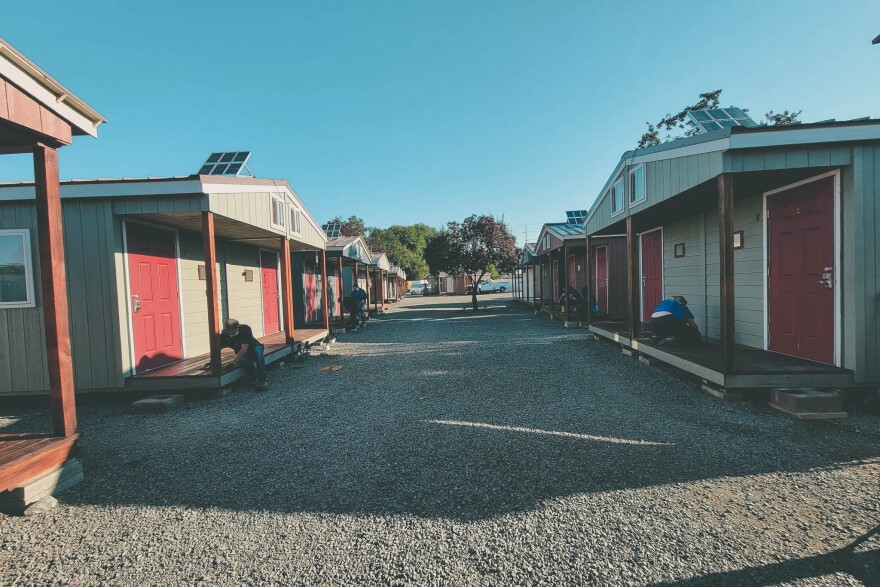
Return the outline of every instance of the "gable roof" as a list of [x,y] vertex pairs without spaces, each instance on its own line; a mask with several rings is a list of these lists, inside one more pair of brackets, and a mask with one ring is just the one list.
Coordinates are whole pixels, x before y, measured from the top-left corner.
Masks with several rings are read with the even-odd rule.
[[90,135],[97,138],[97,129],[100,124],[108,122],[104,117],[16,49],[7,41],[0,37],[0,75],[8,80],[67,122],[71,127],[74,135]]
[[343,236],[328,239],[327,244],[327,252],[340,252],[342,256],[350,258],[366,264],[371,264],[373,260],[366,243],[362,236]]

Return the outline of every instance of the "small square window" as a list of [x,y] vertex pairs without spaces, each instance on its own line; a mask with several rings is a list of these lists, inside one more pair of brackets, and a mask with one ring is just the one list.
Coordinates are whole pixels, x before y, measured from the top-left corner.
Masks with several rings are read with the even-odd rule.
[[35,300],[33,280],[33,269],[30,244],[30,231],[26,229],[0,230],[0,308],[19,308],[35,306]]
[[612,214],[617,213],[623,210],[623,195],[624,189],[623,178],[619,178],[613,185],[610,191]]
[[281,197],[273,196],[272,195],[270,212],[271,212],[270,222],[273,227],[282,229],[286,227],[285,208],[285,202]]
[[630,174],[630,204],[634,204],[642,201],[646,199],[644,176],[644,167],[640,165],[633,170]]
[[292,232],[297,234],[301,234],[301,212],[292,206],[291,205],[290,212],[290,224]]

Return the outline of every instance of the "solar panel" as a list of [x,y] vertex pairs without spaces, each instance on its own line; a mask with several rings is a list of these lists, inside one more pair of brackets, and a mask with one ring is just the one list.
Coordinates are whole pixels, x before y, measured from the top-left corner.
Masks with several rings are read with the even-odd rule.
[[326,234],[328,238],[338,238],[341,234],[341,223],[329,223],[322,226],[322,228]]
[[587,210],[577,210],[575,211],[567,211],[566,214],[567,220],[567,224],[574,225],[582,226],[584,223],[587,216]]
[[734,107],[727,108],[718,108],[703,110],[688,111],[687,115],[689,119],[702,133],[729,128],[736,126],[753,127],[758,126],[742,109]]
[[246,163],[251,155],[250,151],[243,151],[239,152],[217,152],[210,155],[198,172],[199,175],[220,175],[239,176],[245,173],[252,176],[251,172],[247,167]]

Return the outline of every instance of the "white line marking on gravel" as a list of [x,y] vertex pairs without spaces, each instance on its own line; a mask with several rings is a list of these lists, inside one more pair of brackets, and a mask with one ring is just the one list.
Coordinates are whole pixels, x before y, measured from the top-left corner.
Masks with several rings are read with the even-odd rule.
[[635,440],[591,435],[561,431],[546,430],[522,427],[495,425],[486,423],[451,420],[422,420],[426,423],[439,424],[457,426],[481,428],[492,430],[522,432],[571,438],[631,445],[672,446],[672,443],[653,441]]

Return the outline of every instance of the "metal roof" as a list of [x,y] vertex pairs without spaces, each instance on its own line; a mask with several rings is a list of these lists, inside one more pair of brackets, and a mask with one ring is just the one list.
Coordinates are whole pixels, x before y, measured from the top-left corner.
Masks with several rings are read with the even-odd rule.
[[561,239],[585,238],[585,230],[583,225],[574,225],[566,222],[560,223],[549,223],[544,225],[545,229]]

